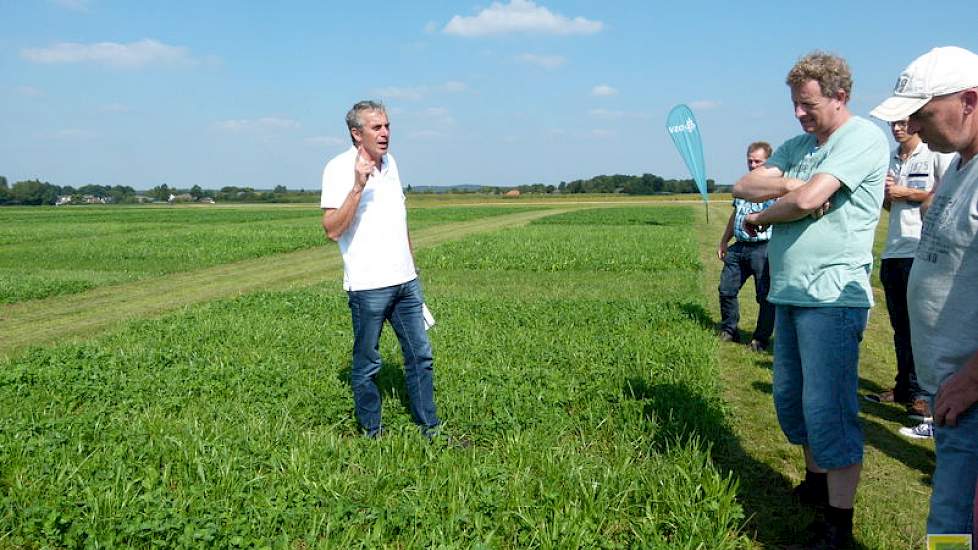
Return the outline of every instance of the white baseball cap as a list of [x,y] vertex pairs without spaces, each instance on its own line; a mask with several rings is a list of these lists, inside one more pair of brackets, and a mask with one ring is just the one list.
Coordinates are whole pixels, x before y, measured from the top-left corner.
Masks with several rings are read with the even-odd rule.
[[921,108],[934,97],[953,93],[978,86],[978,55],[960,47],[949,46],[935,48],[914,60],[901,74],[894,88],[893,96],[884,101],[870,112],[871,116],[886,121],[891,122],[905,119]]

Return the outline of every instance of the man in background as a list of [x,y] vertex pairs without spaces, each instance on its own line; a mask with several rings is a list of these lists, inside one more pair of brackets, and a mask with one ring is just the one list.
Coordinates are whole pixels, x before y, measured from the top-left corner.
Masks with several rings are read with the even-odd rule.
[[891,325],[894,333],[893,339],[897,365],[897,372],[894,388],[879,394],[866,395],[869,401],[903,404],[911,418],[921,423],[917,427],[901,429],[901,433],[912,438],[930,438],[932,430],[928,397],[918,384],[913,357],[907,301],[907,285],[922,226],[920,206],[930,195],[948,166],[952,156],[931,151],[918,135],[907,131],[908,120],[903,119],[890,122],[891,132],[898,145],[891,156],[884,194],[884,208],[890,212],[886,244],[881,257],[880,279],[883,286]]
[[923,390],[934,396],[933,409],[936,463],[927,529],[928,534],[974,534],[975,491],[978,480],[978,290],[978,112],[978,54],[958,47],[936,48],[914,60],[899,77],[893,96],[872,110],[872,116],[889,121],[908,119],[908,132],[917,134],[934,151],[955,154],[927,208],[908,283],[908,299],[912,344],[918,380]]
[[774,400],[780,426],[790,442],[802,446],[806,464],[806,479],[794,490],[801,500],[825,512],[811,527],[808,548],[847,548],[852,542],[853,507],[863,459],[863,435],[859,419],[858,375],[859,347],[873,301],[870,280],[873,239],[882,204],[889,153],[886,137],[874,123],[852,115],[848,108],[853,78],[844,58],[815,51],[799,60],[787,75],[795,115],[805,132],[781,145],[764,166],[745,175],[734,187],[733,195],[753,202],[781,197],[766,210],[746,216],[744,224],[750,234],[770,224],[778,224],[768,246],[772,284],[767,298],[776,305],[774,353]]
[[[771,232],[770,228],[751,236],[743,228],[743,219],[750,213],[759,212],[772,204],[774,199],[757,203],[734,197],[733,208],[717,249],[717,256],[724,264],[719,283],[719,297],[721,316],[719,334],[720,340],[739,342],[739,332],[738,325],[740,317],[738,294],[750,276],[754,278],[756,300],[759,306],[758,320],[749,346],[754,352],[767,350],[774,325],[774,306],[767,301],[770,279],[767,252],[767,245]],[[748,170],[753,170],[763,165],[771,155],[771,146],[765,142],[756,142],[749,145],[747,151]],[[728,247],[731,238],[735,238],[735,243]]]

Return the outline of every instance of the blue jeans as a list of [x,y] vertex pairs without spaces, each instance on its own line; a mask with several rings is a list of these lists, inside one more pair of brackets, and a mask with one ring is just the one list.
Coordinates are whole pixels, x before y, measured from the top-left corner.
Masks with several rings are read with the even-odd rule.
[[756,301],[759,305],[758,321],[752,337],[766,347],[769,343],[774,326],[775,306],[766,300],[770,284],[769,264],[767,254],[767,242],[744,242],[738,241],[729,247],[725,257],[718,290],[721,314],[720,330],[737,337],[740,316],[738,295],[742,287],[750,277],[754,276]]
[[791,443],[808,446],[816,463],[823,469],[834,470],[861,463],[863,454],[863,433],[858,419],[859,401],[857,396],[859,347],[868,317],[868,308],[836,307],[803,307],[776,305],[774,355],[774,402],[780,426]]
[[959,416],[955,427],[935,425],[936,468],[933,478],[930,511],[927,523],[927,534],[974,534],[973,516],[976,485],[978,481],[978,405],[972,405],[963,415]]
[[422,312],[423,296],[418,278],[406,283],[383,288],[348,292],[354,336],[351,382],[356,417],[362,429],[371,437],[376,436],[381,428],[382,397],[375,380],[381,368],[379,341],[384,321],[389,321],[400,343],[404,359],[404,378],[413,419],[427,433],[439,424],[434,401],[433,368],[432,349],[424,327]]

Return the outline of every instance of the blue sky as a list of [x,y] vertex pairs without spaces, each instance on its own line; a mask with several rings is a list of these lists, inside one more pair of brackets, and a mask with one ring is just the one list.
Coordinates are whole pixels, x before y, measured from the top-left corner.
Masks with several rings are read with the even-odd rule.
[[974,1],[914,2],[711,2],[506,0],[499,2],[410,1],[376,4],[331,1],[285,2],[50,0],[0,0],[0,173],[11,182],[31,178],[77,187],[85,184],[221,188],[226,185],[317,189],[324,163],[349,144],[343,115],[356,100],[375,97],[388,105],[392,126],[392,147],[405,185],[558,183],[603,174],[652,174],[680,178],[689,177],[665,130],[665,116],[675,103],[689,103],[699,120],[704,141],[707,175],[724,185],[744,172],[744,148],[752,140],[766,139],[775,146],[798,132],[783,79],[797,57],[815,48],[846,56],[854,72],[853,112],[864,115],[888,94],[902,67],[934,46],[957,45],[978,51]]

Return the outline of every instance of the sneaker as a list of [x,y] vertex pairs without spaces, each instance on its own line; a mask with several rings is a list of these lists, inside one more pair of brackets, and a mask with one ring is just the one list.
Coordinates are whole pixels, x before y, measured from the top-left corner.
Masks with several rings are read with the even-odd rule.
[[868,394],[864,395],[864,399],[870,402],[877,403],[895,403],[895,394],[893,390],[888,390],[878,394]]
[[907,405],[906,409],[909,417],[913,420],[920,422],[926,422],[928,418],[931,418],[931,413],[928,401],[924,399],[915,399],[912,403]]
[[899,433],[904,436],[914,439],[929,439],[933,438],[934,430],[932,422],[923,422],[913,427],[903,427],[899,428]]
[[767,351],[767,346],[756,339],[752,339],[748,346],[751,351],[761,353]]

